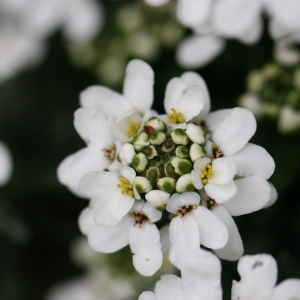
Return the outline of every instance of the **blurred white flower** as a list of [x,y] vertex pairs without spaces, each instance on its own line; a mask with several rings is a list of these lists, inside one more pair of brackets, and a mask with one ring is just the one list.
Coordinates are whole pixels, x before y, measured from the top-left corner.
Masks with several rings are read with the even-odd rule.
[[4,143],[0,141],[0,186],[5,185],[11,177],[13,164],[12,159],[12,157],[7,147]]
[[300,299],[300,279],[288,279],[275,286],[277,279],[277,265],[275,260],[271,255],[265,254],[260,254],[256,255],[248,255],[241,258],[238,264],[238,271],[242,279],[238,282],[234,280],[232,287],[232,300],[236,300],[240,299],[247,300],[259,299],[270,300],[285,300]]

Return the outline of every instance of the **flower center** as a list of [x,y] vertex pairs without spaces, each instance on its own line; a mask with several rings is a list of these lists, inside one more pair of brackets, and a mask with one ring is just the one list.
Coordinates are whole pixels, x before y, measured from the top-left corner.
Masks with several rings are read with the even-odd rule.
[[203,184],[203,185],[207,184],[209,180],[212,176],[212,165],[210,164],[208,164],[202,167],[201,180]]
[[197,208],[197,205],[188,205],[180,207],[176,213],[175,214],[176,216],[180,216],[180,218],[184,217],[187,213],[188,214],[190,215],[192,210]]
[[130,137],[132,137],[136,135],[141,126],[141,123],[132,123],[131,122],[130,127],[127,131],[127,133],[128,133]]
[[135,221],[133,225],[134,226],[138,225],[140,229],[142,226],[143,222],[148,220],[149,223],[151,223],[151,222],[143,212],[144,211],[136,211],[130,215],[135,218]]
[[218,205],[218,203],[213,199],[208,196],[207,196],[205,200],[204,201],[205,204],[207,204],[207,208],[210,209],[213,207]]
[[116,154],[116,146],[113,144],[110,149],[106,148],[100,149],[104,152],[104,156],[108,157],[112,162],[115,158]]
[[219,158],[224,156],[224,154],[220,148],[219,148],[214,144],[212,144],[212,153],[211,158],[214,159]]
[[132,196],[134,195],[133,188],[131,184],[127,179],[122,176],[120,178],[121,184],[117,184],[117,187],[121,189],[121,193],[124,194],[128,194],[126,195]]
[[178,112],[173,108],[171,108],[172,113],[168,114],[167,117],[171,122],[176,124],[183,123],[185,122],[184,118],[180,112]]

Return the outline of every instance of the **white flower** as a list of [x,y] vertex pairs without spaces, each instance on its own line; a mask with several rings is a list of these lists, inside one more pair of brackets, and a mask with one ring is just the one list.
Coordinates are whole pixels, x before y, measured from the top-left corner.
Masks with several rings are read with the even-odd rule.
[[199,249],[199,250],[188,252],[181,260],[181,278],[174,275],[165,275],[155,284],[154,292],[143,292],[140,296],[138,300],[215,300],[222,300],[222,292],[220,280],[221,266],[220,261],[211,253],[207,251]]
[[102,172],[93,171],[88,173],[81,178],[79,184],[79,190],[90,198],[99,198],[99,204],[95,207],[93,215],[96,222],[103,226],[116,226],[129,211],[134,203],[135,199],[141,199],[134,186],[134,180],[136,176],[134,169],[125,166],[121,168],[120,173],[114,172]]
[[85,108],[79,108],[74,115],[74,126],[81,138],[86,142],[87,146],[73,154],[70,155],[63,160],[58,167],[57,172],[58,178],[61,183],[65,185],[74,193],[82,197],[85,197],[78,189],[78,183],[80,178],[87,173],[94,170],[102,170],[107,169],[116,171],[120,169],[121,165],[116,159],[119,143],[114,141],[110,131],[108,122],[104,119],[100,113],[93,109]]
[[214,159],[212,162],[209,158],[205,157],[197,160],[194,164],[194,169],[191,173],[194,186],[200,191],[204,186],[204,188],[207,194],[214,199],[219,203],[222,203],[232,197],[236,193],[237,189],[233,179],[235,175],[236,171],[236,166],[234,160],[230,157],[225,157]]
[[290,133],[294,132],[300,128],[300,112],[294,109],[290,106],[288,105],[284,105],[280,110],[278,123],[278,127],[279,131],[286,134],[286,133]]
[[129,62],[126,69],[126,74],[123,86],[123,95],[113,91],[110,89],[103,86],[92,86],[84,90],[80,95],[80,102],[82,106],[96,109],[106,118],[114,117],[117,118],[122,114],[130,110],[136,110],[147,120],[154,113],[150,111],[153,100],[153,94],[154,74],[152,69],[147,63],[136,59]]
[[234,280],[232,287],[232,300],[236,300],[240,299],[247,300],[257,299],[268,300],[286,300],[299,299],[300,291],[300,279],[289,279],[282,282],[279,285],[275,286],[277,278],[277,265],[275,260],[271,255],[265,254],[258,254],[260,255],[245,256],[240,259],[238,265],[238,271],[242,279],[238,282]]
[[98,225],[93,219],[93,208],[86,208],[81,214],[79,219],[80,227],[83,233],[88,235],[89,244],[96,251],[104,253],[111,253],[119,250],[129,244],[133,254],[133,264],[137,271],[141,273],[144,276],[152,276],[161,266],[163,257],[161,247],[159,231],[154,223],[161,218],[162,213],[154,208],[150,203],[141,200],[135,202],[128,214],[124,215],[120,222],[114,226],[106,227]]
[[185,256],[185,253],[191,250],[199,249],[200,243],[207,247],[215,249],[224,247],[226,245],[228,238],[228,232],[226,227],[211,211],[200,205],[200,195],[194,192],[186,192],[182,194],[173,194],[168,202],[166,210],[176,215],[171,221],[169,230],[170,234],[170,241],[171,245],[170,252],[170,259],[173,264],[177,266],[178,257]]
[[10,153],[7,147],[4,143],[0,141],[0,185],[1,186],[6,184],[10,178],[12,173],[12,158]]

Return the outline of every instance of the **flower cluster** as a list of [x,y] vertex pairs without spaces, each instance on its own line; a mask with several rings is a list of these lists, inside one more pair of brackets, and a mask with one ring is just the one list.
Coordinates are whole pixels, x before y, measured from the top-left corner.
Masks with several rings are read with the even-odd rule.
[[114,252],[129,244],[133,254],[133,263],[138,272],[145,276],[152,276],[162,265],[163,252],[168,251],[171,262],[179,268],[183,267],[181,257],[190,251],[199,250],[200,244],[211,249],[221,258],[229,260],[238,260],[243,254],[243,243],[232,217],[253,212],[272,204],[276,199],[276,192],[273,186],[267,181],[274,171],[274,161],[265,149],[249,142],[256,129],[256,121],[251,111],[241,108],[228,109],[210,112],[210,98],[205,82],[197,73],[189,72],[170,80],[166,88],[164,103],[166,114],[160,115],[152,110],[154,77],[152,69],[144,61],[133,60],[127,65],[123,96],[103,86],[92,86],[83,91],[80,97],[82,107],[75,112],[75,127],[80,135],[87,142],[87,147],[66,158],[58,168],[58,176],[61,181],[77,194],[91,199],[90,204],[81,214],[79,220],[80,229],[88,237],[90,245],[99,252],[108,253]]

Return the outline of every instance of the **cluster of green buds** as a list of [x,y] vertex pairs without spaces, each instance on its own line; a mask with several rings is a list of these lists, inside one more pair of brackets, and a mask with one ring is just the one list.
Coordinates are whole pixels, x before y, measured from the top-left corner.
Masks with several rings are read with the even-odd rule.
[[124,165],[130,166],[136,170],[137,176],[135,182],[136,189],[141,194],[145,194],[152,190],[159,190],[171,194],[176,192],[181,193],[195,190],[191,177],[191,172],[193,168],[193,163],[200,158],[205,157],[206,151],[204,148],[206,133],[206,129],[201,126],[189,123],[185,129],[179,128],[169,129],[163,121],[156,117],[151,117],[139,133],[134,136],[131,143],[125,143],[121,149],[118,158],[120,162]]

